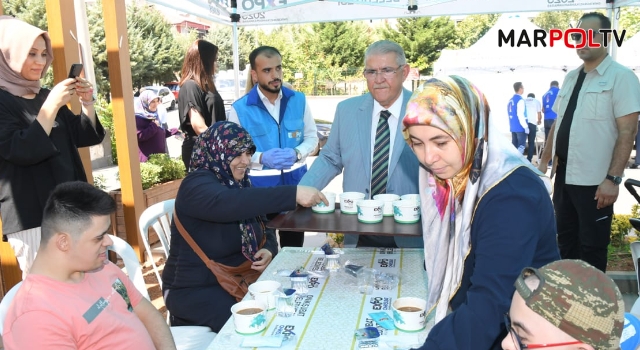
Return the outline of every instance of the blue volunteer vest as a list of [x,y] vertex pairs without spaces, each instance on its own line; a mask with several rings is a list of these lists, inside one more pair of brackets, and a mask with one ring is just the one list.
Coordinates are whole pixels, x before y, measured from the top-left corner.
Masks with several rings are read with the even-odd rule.
[[[280,105],[279,125],[273,118],[263,103],[257,91],[257,84],[249,93],[233,103],[233,107],[237,113],[240,123],[250,134],[256,146],[256,151],[262,152],[275,148],[294,148],[304,141],[304,116],[306,101],[304,94],[282,87],[282,97]],[[281,171],[279,175],[267,176],[250,176],[253,186],[260,187],[266,187],[280,185],[297,185],[304,174],[307,170],[306,165],[290,172]],[[263,170],[272,169],[264,166]]]
[[525,131],[518,118],[517,113],[517,104],[523,99],[521,95],[516,94],[509,100],[508,107],[508,113],[510,125],[510,131],[513,132],[525,132]]
[[552,108],[558,95],[560,89],[557,87],[551,87],[542,97],[543,104],[544,118],[546,120],[554,120],[557,118],[557,114],[552,110]]

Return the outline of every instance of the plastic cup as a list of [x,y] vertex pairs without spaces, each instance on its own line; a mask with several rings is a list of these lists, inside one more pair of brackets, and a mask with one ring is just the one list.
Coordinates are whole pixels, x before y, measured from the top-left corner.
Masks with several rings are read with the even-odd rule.
[[356,203],[357,201],[365,198],[365,194],[358,192],[345,192],[340,195],[340,209],[342,213],[349,214],[357,214],[357,210]]
[[283,293],[278,293],[276,300],[276,312],[278,317],[292,317],[295,313],[295,302],[294,304],[296,294],[287,295]]
[[376,275],[377,271],[373,269],[369,268],[363,268],[357,272],[357,277],[358,285],[358,289],[361,294],[365,294],[369,295],[373,293],[374,288],[376,280]]
[[252,334],[260,332],[264,330],[266,326],[266,304],[260,301],[254,300],[247,300],[235,304],[230,308],[233,316],[235,329],[237,333],[244,334]]
[[415,200],[419,202],[420,204],[420,195],[418,194],[406,194],[399,197],[401,198],[399,199],[404,200]]
[[325,191],[321,192],[324,194],[330,204],[328,206],[323,203],[325,202],[320,202],[319,204],[312,206],[312,211],[318,213],[333,213],[335,210],[335,204],[336,194],[332,192],[323,192]]
[[277,293],[281,286],[280,282],[274,281],[259,281],[252,284],[248,287],[248,290],[253,299],[260,301],[266,304],[268,310],[275,308],[275,297]]

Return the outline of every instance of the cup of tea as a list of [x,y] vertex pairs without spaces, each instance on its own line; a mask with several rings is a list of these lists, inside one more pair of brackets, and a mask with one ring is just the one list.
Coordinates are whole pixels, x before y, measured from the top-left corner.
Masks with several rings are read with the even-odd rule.
[[393,206],[394,220],[399,223],[417,223],[420,219],[420,202],[415,200],[403,199],[404,200],[394,201]]
[[356,203],[357,201],[365,198],[365,194],[358,192],[345,192],[340,195],[340,209],[341,213],[348,214],[357,214],[357,210]]
[[399,200],[401,196],[394,194],[378,194],[373,197],[373,199],[378,200],[380,200],[384,202],[383,213],[384,216],[392,216],[394,215],[393,208],[393,202]]
[[329,203],[329,205],[324,204],[324,202],[320,202],[320,203],[311,207],[312,211],[318,213],[333,213],[335,210],[335,204],[336,194],[332,192],[323,192],[325,191],[321,192],[324,194],[327,199]]
[[356,201],[358,221],[365,223],[378,223],[383,221],[383,214],[384,202],[380,200],[363,200]]
[[410,332],[422,330],[426,324],[426,300],[413,297],[403,297],[395,300],[392,304],[392,308],[395,327],[400,330]]
[[237,333],[244,334],[254,334],[263,331],[266,327],[267,322],[266,313],[267,306],[264,302],[256,300],[246,300],[234,304],[231,308],[235,329]]
[[274,281],[259,281],[254,283],[249,286],[248,290],[250,294],[253,298],[255,300],[261,301],[266,304],[268,310],[275,308],[275,298],[277,293],[281,286],[281,283]]

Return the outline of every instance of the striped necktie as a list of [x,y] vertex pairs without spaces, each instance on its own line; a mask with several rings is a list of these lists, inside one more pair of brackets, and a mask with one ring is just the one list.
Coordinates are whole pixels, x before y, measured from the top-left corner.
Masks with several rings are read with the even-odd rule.
[[388,110],[381,111],[376,131],[375,142],[373,153],[373,157],[371,183],[371,195],[372,197],[378,194],[386,193],[386,189],[388,173],[388,167],[390,144],[390,132],[388,123],[388,119],[391,115]]

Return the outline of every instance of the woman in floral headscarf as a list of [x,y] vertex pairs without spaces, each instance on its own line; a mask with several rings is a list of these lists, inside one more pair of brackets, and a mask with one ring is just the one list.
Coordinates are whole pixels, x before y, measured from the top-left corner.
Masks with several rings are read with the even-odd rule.
[[427,308],[436,323],[421,349],[500,349],[500,343],[506,333],[502,315],[508,312],[516,278],[525,266],[539,267],[549,262],[559,259],[553,208],[550,198],[550,182],[508,143],[498,134],[489,134],[488,125],[489,107],[483,94],[466,79],[456,76],[428,80],[409,100],[404,121],[404,135],[421,164],[419,177],[426,270],[428,278]]
[[139,161],[145,163],[152,154],[167,153],[166,144],[166,138],[178,133],[178,128],[173,128],[166,130],[161,127],[158,115],[158,108],[160,103],[160,99],[154,91],[150,90],[144,90],[134,102],[134,106],[136,121],[138,147],[139,149]]
[[[190,162],[191,166],[189,174],[183,179],[176,198],[175,213],[184,228],[209,258],[219,263],[230,266],[238,266],[248,260],[252,262],[252,270],[263,271],[277,253],[278,246],[274,230],[264,227],[266,213],[292,210],[296,208],[296,203],[308,207],[323,201],[328,204],[326,198],[315,188],[294,185],[262,188],[252,188],[247,171],[256,148],[249,134],[239,125],[229,122],[217,122],[197,137]],[[218,284],[217,279],[179,233],[174,220],[171,237],[170,252],[162,277],[165,303],[171,314],[171,326],[196,325],[206,325],[217,333],[231,315],[230,308],[237,301]]]

